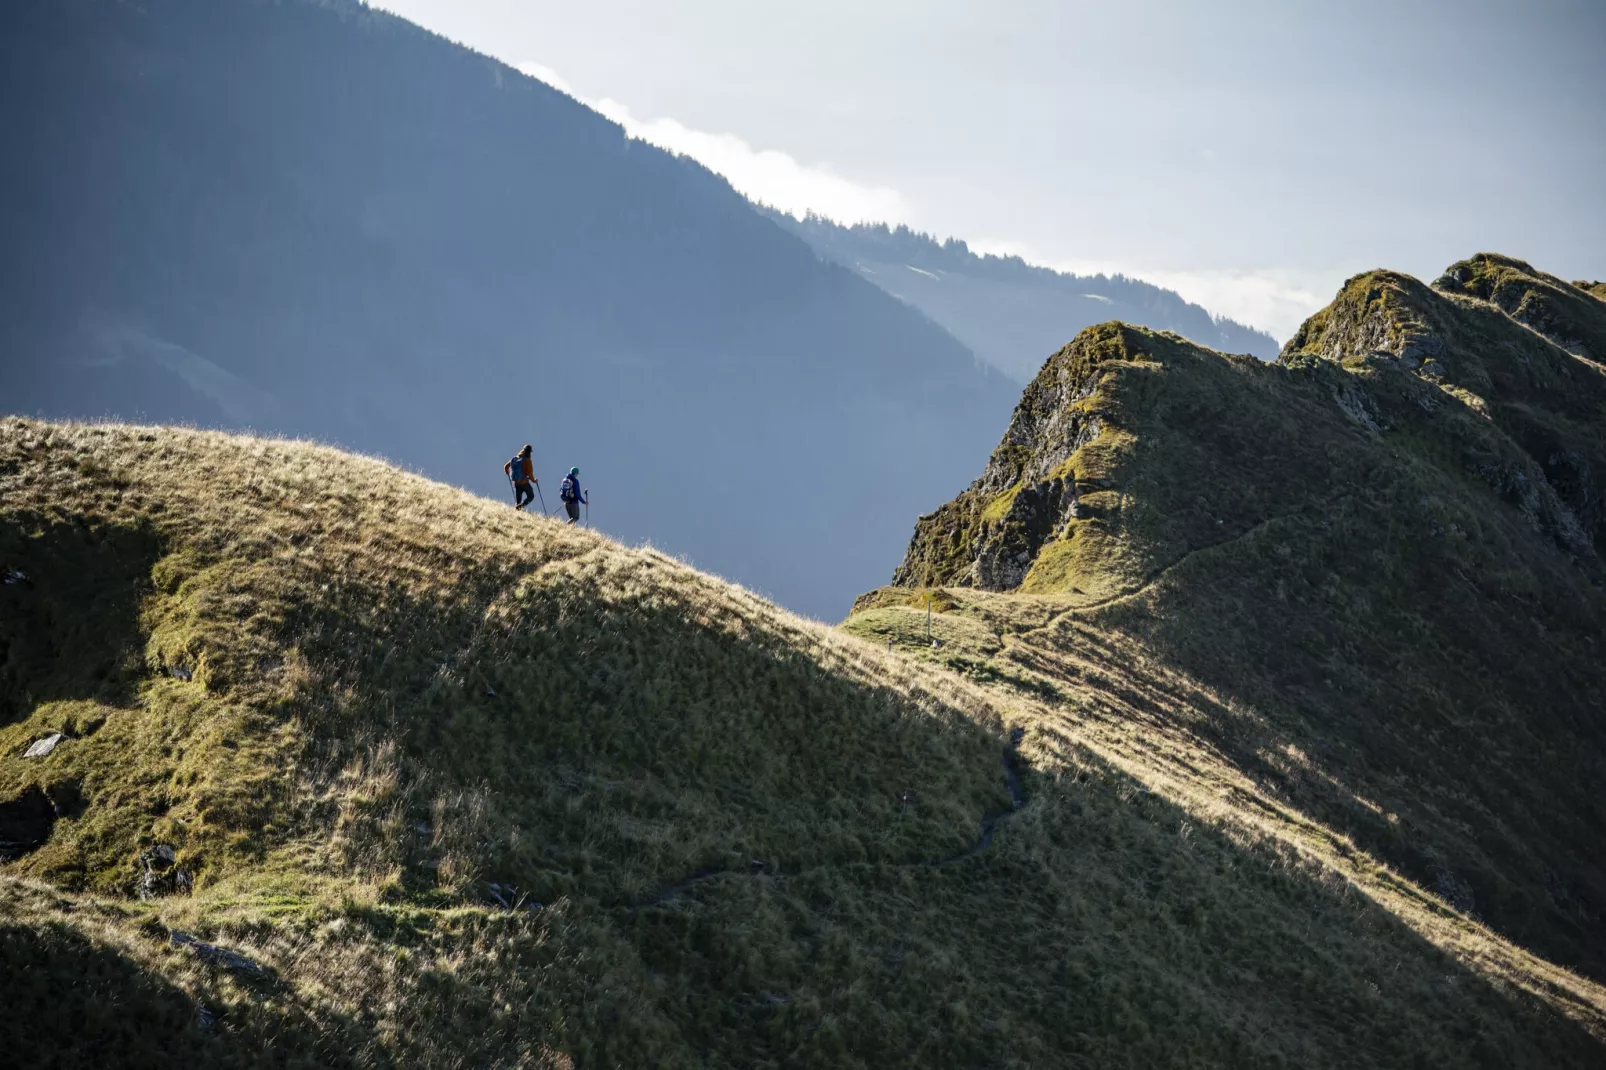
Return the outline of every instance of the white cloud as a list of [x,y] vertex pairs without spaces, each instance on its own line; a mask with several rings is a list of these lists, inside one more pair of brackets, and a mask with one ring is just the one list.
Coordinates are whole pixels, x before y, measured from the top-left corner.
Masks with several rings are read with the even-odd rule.
[[1136,276],[1174,290],[1186,299],[1202,306],[1214,313],[1267,331],[1280,341],[1286,341],[1308,317],[1326,305],[1338,289],[1343,277],[1336,279],[1323,295],[1279,272],[1204,271],[1200,272],[1153,271],[1139,272]]
[[1119,274],[1170,289],[1214,314],[1267,331],[1282,342],[1289,338],[1306,318],[1327,304],[1347,276],[1343,273],[1296,273],[1278,270],[1205,270],[1185,271],[1149,268],[1117,261],[1063,260],[1038,255],[1026,244],[1012,241],[970,242],[970,247],[978,253],[1020,257],[1029,262],[1076,275]]
[[755,148],[738,135],[695,130],[672,118],[638,119],[626,105],[610,99],[588,100],[572,90],[560,75],[539,63],[523,63],[517,69],[564,92],[622,126],[630,136],[695,159],[728,180],[735,189],[746,196],[799,217],[809,210],[842,222],[907,222],[910,208],[897,189],[862,184],[840,175],[827,163],[805,164],[780,150]]
[[[877,222],[914,224],[912,207],[896,189],[861,184],[836,173],[828,163],[805,164],[783,151],[756,148],[737,135],[696,130],[672,118],[639,119],[625,105],[611,99],[589,100],[573,90],[562,76],[544,64],[521,63],[517,69],[575,98],[620,125],[630,136],[693,158],[726,178],[743,195],[799,217],[810,210],[844,223]],[[1026,261],[1077,274],[1120,274],[1171,289],[1212,312],[1270,332],[1280,340],[1288,338],[1309,315],[1322,307],[1343,279],[1336,275],[1329,286],[1324,278],[1296,278],[1288,272],[1260,270],[1159,271],[1128,263],[1108,261],[1067,261],[1040,255],[1023,242],[970,242],[976,252],[1019,256]]]
[[516,69],[522,73],[534,78],[578,100],[581,99],[561,76],[553,69],[537,63],[527,62],[517,65]]

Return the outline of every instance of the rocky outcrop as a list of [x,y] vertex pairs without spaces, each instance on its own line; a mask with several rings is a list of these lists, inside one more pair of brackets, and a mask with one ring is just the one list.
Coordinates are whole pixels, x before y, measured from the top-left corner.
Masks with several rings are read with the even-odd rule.
[[[1273,366],[1215,353],[1176,337],[1116,323],[1090,328],[1049,359],[1024,394],[1005,434],[979,478],[955,500],[921,519],[893,584],[1039,590],[1121,589],[1193,551],[1221,542],[1279,514],[1320,508],[1364,472],[1408,462],[1447,466],[1490,491],[1487,508],[1508,506],[1570,557],[1596,568],[1606,543],[1606,373],[1591,355],[1606,352],[1606,303],[1592,291],[1535,271],[1520,261],[1484,254],[1453,266],[1432,288],[1404,274],[1378,270],[1349,279],[1333,303],[1303,324]],[[1122,572],[1119,582],[1100,584],[1100,573]],[[1370,450],[1353,448],[1354,433],[1373,443]]]
[[1537,271],[1524,262],[1490,253],[1454,264],[1431,287],[1393,272],[1371,272],[1348,281],[1333,304],[1310,319],[1286,345],[1280,360],[1287,364],[1315,355],[1354,372],[1359,384],[1381,365],[1390,365],[1424,381],[1401,388],[1423,409],[1466,407],[1488,419],[1529,463],[1514,464],[1492,457],[1486,448],[1467,449],[1464,430],[1453,421],[1438,421],[1430,433],[1456,442],[1465,468],[1573,555],[1591,557],[1606,551],[1606,371],[1593,358],[1606,350],[1606,302],[1589,291]]
[[920,520],[921,531],[893,580],[895,584],[916,586],[946,583],[1002,590],[1021,585],[1041,545],[1078,515],[1079,497],[1071,458],[1099,434],[1102,424],[1099,409],[1084,404],[1092,397],[1102,362],[1120,357],[1124,326],[1111,325],[1087,330],[1052,357],[1024,393],[1003,438],[984,471],[959,500]]
[[188,870],[177,865],[177,854],[171,844],[153,844],[141,852],[138,861],[139,874],[134,885],[135,894],[142,900],[146,901],[173,894],[188,894],[194,887],[194,877]]
[[1452,265],[1433,285],[1444,293],[1477,298],[1495,305],[1517,322],[1533,330],[1573,356],[1596,362],[1606,361],[1606,288],[1600,284],[1568,283],[1559,278],[1538,271],[1521,260],[1484,253]]

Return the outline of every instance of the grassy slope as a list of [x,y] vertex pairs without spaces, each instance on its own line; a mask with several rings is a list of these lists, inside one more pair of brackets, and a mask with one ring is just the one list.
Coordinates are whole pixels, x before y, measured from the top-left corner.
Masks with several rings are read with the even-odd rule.
[[[1606,690],[1596,647],[1606,621],[1600,557],[1606,382],[1595,363],[1477,297],[1436,292],[1406,277],[1380,271],[1357,278],[1295,337],[1276,367],[1221,356],[1177,339],[1115,324],[1088,330],[1043,369],[981,480],[921,524],[895,586],[863,598],[847,630],[870,638],[919,632],[926,585],[943,584],[936,629],[946,644],[926,657],[1027,694],[1058,690],[1110,753],[1127,753],[1134,722],[1142,776],[1182,777],[1202,806],[1219,791],[1248,792],[1255,805],[1341,838],[1362,872],[1384,864],[1444,905],[1597,979],[1606,971],[1606,877],[1595,850],[1606,827],[1600,795]],[[1587,327],[1606,306],[1575,287],[1532,273],[1533,296],[1504,296],[1576,350],[1606,341]],[[1517,262],[1485,255],[1451,269],[1472,281],[1478,272],[1532,272]]]
[[[1425,897],[1335,837],[1270,804],[1243,776],[1209,797],[1180,775],[1161,779],[1131,756],[1172,737],[1138,740],[1096,711],[1128,702],[1123,681],[1086,672],[1062,689],[989,687],[792,617],[650,550],[633,550],[328,449],[197,432],[0,422],[0,571],[24,577],[0,587],[0,804],[44,796],[58,813],[45,845],[0,868],[0,963],[10,1010],[0,1042],[26,1062],[245,1065],[1175,1065],[1589,1065],[1600,1060],[1606,1001],[1597,987],[1539,961]],[[133,898],[142,850],[171,843],[193,893]],[[266,974],[243,979],[170,942],[170,931],[193,933],[254,957]],[[1011,813],[1003,760],[1008,728],[1021,728],[1026,804]],[[57,729],[69,736],[47,759],[22,759],[27,743]],[[1048,600],[994,598],[1011,613],[1057,613]],[[990,845],[971,854],[984,824],[1003,814]]]

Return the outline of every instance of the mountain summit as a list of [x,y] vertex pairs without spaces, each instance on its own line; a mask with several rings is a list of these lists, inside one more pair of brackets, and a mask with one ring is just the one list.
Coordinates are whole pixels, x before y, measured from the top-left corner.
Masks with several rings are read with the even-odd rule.
[[[1481,255],[1454,265],[1432,286],[1387,270],[1356,276],[1288,342],[1276,364],[1218,354],[1171,335],[1114,323],[1089,328],[1049,360],[1027,391],[985,471],[963,495],[921,520],[892,587],[863,598],[850,629],[877,635],[930,600],[976,633],[944,656],[975,658],[978,669],[1063,685],[1094,644],[1131,666],[1176,673],[1192,683],[1147,709],[1270,792],[1507,936],[1598,979],[1606,975],[1606,872],[1594,847],[1606,834],[1606,675],[1598,650],[1606,625],[1606,304],[1597,293],[1501,256]],[[1014,625],[1010,615],[1043,616],[1051,624]]]

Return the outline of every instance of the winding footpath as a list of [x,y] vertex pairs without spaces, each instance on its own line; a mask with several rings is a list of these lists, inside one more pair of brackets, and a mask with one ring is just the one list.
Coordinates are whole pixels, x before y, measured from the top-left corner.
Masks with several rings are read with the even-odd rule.
[[[976,841],[958,853],[938,859],[899,864],[921,868],[933,868],[950,866],[969,860],[985,852],[993,842],[998,828],[1021,809],[1027,802],[1022,778],[1019,747],[1024,738],[1024,728],[1017,727],[1012,729],[1002,757],[1004,776],[1010,799],[1010,807],[984,813]],[[784,876],[762,862],[754,861],[747,870],[728,868],[709,868],[698,870],[633,901],[619,905],[632,913],[666,903],[692,887],[726,877]]]

